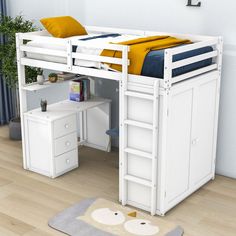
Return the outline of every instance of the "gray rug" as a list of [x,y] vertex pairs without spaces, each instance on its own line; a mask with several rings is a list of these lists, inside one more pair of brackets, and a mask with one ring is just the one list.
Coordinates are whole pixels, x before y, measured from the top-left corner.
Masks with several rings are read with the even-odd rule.
[[130,208],[121,206],[121,205],[102,199],[86,199],[59,213],[49,221],[49,226],[59,231],[71,236],[123,236],[146,235],[169,236],[183,236],[183,229],[170,222],[166,222],[163,218],[151,216],[142,212],[136,211]]

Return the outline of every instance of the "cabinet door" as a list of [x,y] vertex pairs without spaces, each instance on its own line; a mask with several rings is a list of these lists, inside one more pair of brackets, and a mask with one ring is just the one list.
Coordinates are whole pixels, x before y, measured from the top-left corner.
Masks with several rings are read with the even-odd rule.
[[27,138],[26,144],[27,146],[27,154],[29,163],[28,168],[33,171],[49,176],[51,175],[51,171],[52,149],[52,137],[50,124],[45,122],[46,123],[42,122],[36,120],[26,119],[28,129],[26,130]]
[[214,150],[213,152],[214,144],[214,137],[216,113],[216,102],[217,84],[217,80],[212,80],[209,82],[203,83],[194,89],[193,104],[194,102],[193,111],[193,117],[191,146],[190,167],[190,184],[192,188],[210,175],[213,174]]
[[190,151],[191,128],[192,122],[192,107],[193,89],[191,88],[186,90],[182,89],[172,92],[170,97],[169,108],[168,125],[167,138],[166,173],[166,196],[167,204],[169,204],[177,198],[188,190],[189,186],[189,173]]

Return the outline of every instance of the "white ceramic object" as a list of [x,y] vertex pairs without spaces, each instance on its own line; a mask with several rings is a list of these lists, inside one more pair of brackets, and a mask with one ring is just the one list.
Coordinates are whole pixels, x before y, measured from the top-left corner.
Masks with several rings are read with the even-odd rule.
[[37,81],[39,85],[43,85],[45,80],[45,79],[43,75],[37,75]]

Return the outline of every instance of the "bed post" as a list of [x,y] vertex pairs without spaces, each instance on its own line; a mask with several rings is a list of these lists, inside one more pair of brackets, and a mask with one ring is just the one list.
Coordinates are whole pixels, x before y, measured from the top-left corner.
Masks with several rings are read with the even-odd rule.
[[27,110],[27,97],[26,91],[21,88],[26,84],[25,75],[25,66],[21,64],[21,59],[23,56],[23,52],[20,51],[20,46],[23,45],[23,41],[20,36],[21,36],[21,33],[16,33],[16,44],[17,58],[18,78],[19,99],[20,107],[21,128],[22,138],[22,142],[23,162],[23,168],[26,169],[27,169],[26,151],[25,140],[25,131],[24,112],[28,111]]
[[120,182],[119,186],[119,190],[120,194],[119,194],[122,205],[126,205],[127,203],[127,182],[124,178],[124,177],[127,172],[127,154],[125,150],[127,143],[127,129],[125,129],[125,127],[124,120],[127,119],[127,98],[125,94],[125,91],[127,91],[128,75],[128,55],[129,47],[127,46],[123,46],[122,55],[122,76],[120,81],[119,82],[119,121],[120,125],[119,134],[119,161],[120,165],[119,176],[119,182]]
[[158,158],[158,140],[159,120],[159,81],[157,80],[156,79],[154,83],[154,87],[153,96],[154,94],[153,101],[153,127],[152,134],[153,138],[152,143],[152,181],[151,196],[151,200],[150,211],[152,216],[154,216],[156,214],[157,206],[157,178]]
[[217,85],[216,107],[215,121],[214,134],[213,153],[214,161],[212,167],[212,176],[213,174],[212,180],[216,179],[215,178],[216,159],[217,143],[218,126],[219,110],[220,95],[221,89],[221,83],[222,65],[223,47],[223,39],[222,37],[218,37],[218,41],[217,48],[218,54],[216,64],[217,62],[218,76]]
[[159,148],[158,167],[158,189],[157,187],[158,194],[157,205],[160,212],[157,212],[161,215],[164,216],[165,212],[165,208],[166,188],[166,163],[165,159],[166,155],[167,130],[168,115],[169,109],[168,111],[169,101],[169,94],[171,86],[172,70],[172,60],[173,56],[171,50],[167,49],[165,50],[164,67],[163,92],[161,97],[162,97],[161,101],[160,118],[159,137],[158,144]]

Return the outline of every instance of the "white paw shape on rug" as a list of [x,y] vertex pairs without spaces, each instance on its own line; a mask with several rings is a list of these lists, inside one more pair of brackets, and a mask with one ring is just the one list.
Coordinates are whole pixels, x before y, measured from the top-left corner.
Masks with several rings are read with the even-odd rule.
[[125,217],[123,213],[119,211],[113,211],[108,208],[99,208],[101,209],[94,210],[91,214],[92,218],[97,222],[106,225],[110,225],[112,226],[121,224],[125,221]]
[[124,227],[126,231],[132,234],[137,235],[143,235],[147,236],[152,235],[156,235],[159,231],[159,227],[153,225],[152,226],[150,221],[141,219],[133,219],[135,220],[130,220],[126,222],[125,221]]

